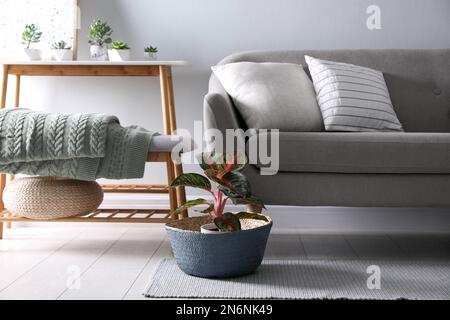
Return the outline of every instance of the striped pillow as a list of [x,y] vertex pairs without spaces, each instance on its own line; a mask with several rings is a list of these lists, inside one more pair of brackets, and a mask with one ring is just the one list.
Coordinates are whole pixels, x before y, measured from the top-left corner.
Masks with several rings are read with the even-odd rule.
[[356,132],[385,131],[404,131],[395,113],[382,72],[368,68],[349,64],[316,59],[312,57],[305,56],[313,81],[318,101],[323,117],[326,131],[352,131]]

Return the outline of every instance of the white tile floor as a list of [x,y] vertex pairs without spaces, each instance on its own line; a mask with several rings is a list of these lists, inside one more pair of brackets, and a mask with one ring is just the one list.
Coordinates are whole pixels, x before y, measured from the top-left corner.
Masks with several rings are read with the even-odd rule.
[[[162,258],[171,256],[171,250],[162,225],[96,224],[71,224],[57,225],[53,224],[39,225],[35,224],[31,227],[23,226],[6,231],[5,239],[0,241],[0,299],[142,299],[141,293]],[[300,259],[406,259],[410,260],[439,259],[450,260],[450,236],[442,235],[431,236],[409,235],[317,235],[271,234],[265,258]]]

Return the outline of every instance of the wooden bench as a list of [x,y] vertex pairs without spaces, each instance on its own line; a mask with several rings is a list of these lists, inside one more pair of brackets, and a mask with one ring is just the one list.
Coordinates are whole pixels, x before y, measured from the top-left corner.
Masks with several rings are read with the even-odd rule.
[[[15,92],[14,107],[20,107],[20,89],[22,76],[87,76],[154,77],[159,77],[160,81],[162,101],[162,115],[165,135],[171,135],[176,129],[176,117],[173,88],[172,67],[177,66],[188,66],[186,61],[134,61],[117,63],[92,61],[72,61],[60,62],[48,61],[26,62],[5,61],[0,62],[3,66],[0,108],[6,108],[9,75],[15,76]],[[171,214],[176,208],[186,202],[185,188],[180,187],[175,190],[169,187],[170,182],[178,176],[183,173],[182,164],[176,164],[172,161],[170,152],[149,152],[147,162],[162,162],[166,163],[168,181],[167,185],[138,184],[134,185],[103,185],[105,193],[168,194],[169,209],[137,209],[133,208],[121,209],[100,209],[86,216],[63,219],[51,220],[57,222],[102,222],[135,223],[164,223],[174,219],[182,219],[188,216],[187,211],[175,215]],[[11,222],[30,221],[30,220],[14,216],[4,209],[2,195],[8,179],[6,175],[0,174],[0,240],[3,235],[3,223],[8,228]]]

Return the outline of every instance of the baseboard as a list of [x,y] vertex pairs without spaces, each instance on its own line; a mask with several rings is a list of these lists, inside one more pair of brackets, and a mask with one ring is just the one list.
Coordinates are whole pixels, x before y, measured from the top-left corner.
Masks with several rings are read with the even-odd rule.
[[[325,234],[443,234],[450,234],[450,213],[448,209],[415,208],[359,208],[325,207],[301,207],[279,206],[267,206],[267,212],[272,218],[274,222],[273,232],[278,233]],[[102,208],[134,208],[138,209],[157,208],[168,208],[167,196],[159,195],[106,194]],[[45,226],[47,223],[17,223],[16,226]],[[226,209],[232,211],[238,211],[244,208],[231,206]],[[188,199],[198,198],[193,196]],[[190,214],[195,215],[195,211]]]
[[[268,206],[268,214],[274,219],[274,231],[286,233],[347,233],[402,233],[445,234],[450,233],[450,210],[446,209],[418,208],[357,208],[311,207]],[[112,207],[123,208],[131,206],[142,209],[155,207],[167,208],[167,197],[163,195],[130,195],[108,194],[102,207]],[[236,210],[241,208],[230,207],[229,210]]]

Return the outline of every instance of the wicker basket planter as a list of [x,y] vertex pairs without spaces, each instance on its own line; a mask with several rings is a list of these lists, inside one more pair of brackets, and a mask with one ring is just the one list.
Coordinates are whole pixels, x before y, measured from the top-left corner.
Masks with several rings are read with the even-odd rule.
[[200,232],[200,226],[211,222],[210,217],[196,217],[167,223],[166,229],[169,236],[176,261],[181,270],[190,275],[206,278],[224,278],[240,276],[253,273],[260,265],[263,259],[268,238],[272,225],[272,221],[268,216],[269,222],[257,220],[241,220],[243,230],[236,232],[226,232],[214,234],[206,234]]
[[47,177],[28,177],[15,179],[12,183],[8,184],[4,190],[3,199],[5,207],[8,211],[17,216],[37,220],[50,220],[85,215],[94,211],[99,207],[103,200],[103,191],[99,184],[95,182],[91,182]]

